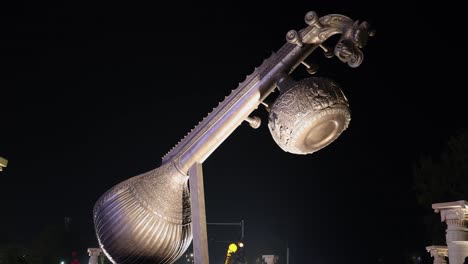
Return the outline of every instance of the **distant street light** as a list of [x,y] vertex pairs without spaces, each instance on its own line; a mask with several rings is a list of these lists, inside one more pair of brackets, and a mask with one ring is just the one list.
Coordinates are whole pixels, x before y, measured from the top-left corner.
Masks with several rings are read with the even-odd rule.
[[61,263],[59,264],[65,264],[65,261],[61,261]]
[[236,244],[233,243],[229,245],[228,250],[229,253],[234,253],[236,252],[238,248]]
[[225,264],[231,264],[231,260],[232,254],[236,253],[238,249],[237,245],[235,243],[231,243],[228,247],[227,253],[226,256]]
[[194,254],[192,253],[188,254],[185,255],[187,263],[194,263]]
[[8,162],[9,161],[1,157],[0,158],[0,171],[4,170],[3,169],[3,167],[7,167]]

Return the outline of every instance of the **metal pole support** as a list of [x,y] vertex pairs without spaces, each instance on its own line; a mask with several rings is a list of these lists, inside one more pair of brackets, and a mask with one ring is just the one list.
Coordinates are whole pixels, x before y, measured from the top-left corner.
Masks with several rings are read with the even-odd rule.
[[192,219],[193,245],[194,261],[195,264],[209,264],[208,246],[206,217],[203,179],[202,164],[197,162],[190,168],[189,173],[190,192]]

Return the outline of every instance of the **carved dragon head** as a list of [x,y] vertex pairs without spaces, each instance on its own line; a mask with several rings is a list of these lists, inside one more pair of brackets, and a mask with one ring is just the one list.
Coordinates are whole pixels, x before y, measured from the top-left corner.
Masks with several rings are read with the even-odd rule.
[[373,36],[375,33],[369,29],[369,24],[366,22],[359,23],[357,20],[352,26],[346,29],[341,38],[336,45],[334,51],[335,55],[343,62],[347,63],[349,66],[354,68],[359,66],[363,60],[363,54],[360,49],[364,47],[367,43],[369,36]]

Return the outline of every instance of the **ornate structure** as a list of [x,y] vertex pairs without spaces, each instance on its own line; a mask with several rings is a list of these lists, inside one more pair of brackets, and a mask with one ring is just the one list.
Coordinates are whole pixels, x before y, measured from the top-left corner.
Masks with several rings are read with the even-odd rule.
[[[364,58],[360,49],[365,45],[370,34],[368,24],[356,22],[345,16],[336,14],[320,17],[314,12],[308,12],[305,17],[307,27],[299,31],[291,30],[286,35],[286,43],[275,53],[258,67],[228,96],[172,149],[163,158],[162,166],[146,173],[129,179],[112,188],[98,200],[94,208],[94,220],[97,237],[103,251],[113,263],[135,264],[158,263],[172,263],[183,254],[191,242],[193,228],[194,242],[195,264],[208,264],[203,186],[201,179],[201,165],[216,148],[244,121],[249,122],[253,128],[260,126],[260,118],[248,116],[278,87],[282,93],[271,108],[270,119],[270,129],[276,142],[285,150],[293,153],[306,154],[316,151],[332,142],[348,125],[350,118],[347,100],[337,85],[328,79],[320,78],[313,78],[297,82],[292,81],[289,76],[301,63],[310,68],[304,61],[313,51],[321,47],[329,58],[332,54],[330,49],[324,47],[322,43],[335,34],[343,34],[332,52],[340,59],[352,67],[358,67]],[[187,184],[189,176],[192,194],[197,194],[190,196]],[[314,73],[314,69],[309,69],[309,73]]]
[[262,255],[262,261],[267,264],[275,264],[279,263],[279,257],[275,255]]
[[446,246],[427,246],[426,249],[434,259],[434,264],[445,264],[447,263],[446,258],[448,255],[448,250]]
[[464,200],[452,202],[431,204],[436,213],[440,212],[441,220],[447,224],[446,235],[446,241],[448,248],[449,264],[463,264],[468,254],[468,203]]
[[100,248],[88,248],[88,250],[87,251],[90,257],[89,262],[89,264],[98,264],[98,258],[102,252]]
[[331,80],[323,78],[308,78],[291,85],[288,89],[279,96],[271,108],[269,116],[269,127],[272,135],[277,144],[285,151],[296,154],[309,154],[319,150],[327,145],[337,138],[342,131],[346,129],[350,121],[350,113],[348,107],[348,101],[336,83]]

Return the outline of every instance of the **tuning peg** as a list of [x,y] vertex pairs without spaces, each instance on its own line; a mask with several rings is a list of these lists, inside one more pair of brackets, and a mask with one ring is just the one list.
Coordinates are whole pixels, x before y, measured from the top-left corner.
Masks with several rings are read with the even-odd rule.
[[318,46],[320,46],[320,47],[323,51],[326,58],[332,58],[334,55],[334,53],[332,49],[322,44]]
[[265,107],[265,108],[267,112],[270,112],[271,110],[271,103],[269,102],[265,102],[265,100],[260,103]]
[[252,128],[256,129],[260,127],[261,123],[261,119],[257,116],[254,116],[250,117],[250,116],[246,118],[245,121],[247,121]]
[[305,23],[309,25],[313,25],[320,26],[319,19],[319,18],[316,12],[314,11],[309,11],[305,16]]
[[312,75],[316,73],[317,73],[319,66],[316,64],[309,64],[304,61],[300,62],[307,68],[307,72]]
[[289,43],[297,45],[301,47],[303,46],[302,38],[299,33],[295,30],[289,30],[286,35],[286,39]]

